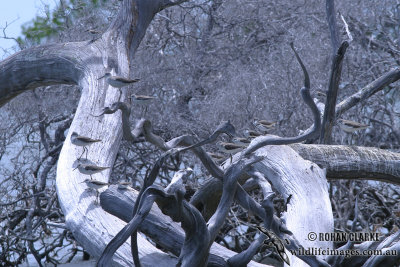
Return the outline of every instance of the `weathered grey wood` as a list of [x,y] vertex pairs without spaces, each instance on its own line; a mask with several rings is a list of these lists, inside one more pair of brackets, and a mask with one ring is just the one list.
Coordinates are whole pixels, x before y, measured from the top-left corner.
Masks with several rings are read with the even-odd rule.
[[365,262],[362,266],[365,267],[369,267],[392,266],[397,266],[400,255],[400,244],[399,240],[400,235],[400,231],[396,231],[398,232],[387,237],[378,245],[376,249],[378,250],[382,250],[383,254],[387,252],[392,253],[389,251],[395,251],[396,255],[390,254],[393,256],[379,255],[372,255],[371,257],[367,258]]
[[[178,256],[180,252],[180,249],[184,241],[184,232],[178,223],[172,221],[168,216],[164,215],[156,205],[153,206],[148,216],[143,223],[139,226],[140,231],[152,238],[156,242],[166,249]],[[132,218],[132,212],[134,203],[136,200],[138,192],[133,189],[118,189],[118,186],[113,185],[100,195],[101,204],[105,210],[127,222]],[[211,246],[211,255],[209,259],[211,263],[216,266],[223,266],[220,258],[226,260],[235,255],[236,253],[216,243]],[[248,266],[267,266],[251,261]]]
[[260,235],[257,239],[253,241],[249,247],[245,250],[229,259],[228,261],[231,267],[232,266],[236,266],[238,267],[247,266],[248,262],[250,262],[250,260],[257,252],[263,243],[265,241],[266,237],[265,235]]
[[[41,86],[56,84],[80,84],[81,79],[85,74],[85,62],[89,60],[85,54],[89,51],[84,42],[75,42],[77,43],[56,44],[36,47],[21,51],[6,59],[0,63],[0,107],[16,96],[28,90]],[[96,61],[96,59],[91,59],[91,61]],[[100,63],[99,58],[96,63]]]
[[[292,197],[285,217],[288,230],[293,232],[294,236],[301,245],[307,248],[312,246],[324,248],[331,248],[332,243],[326,242],[314,242],[308,241],[307,236],[309,232],[329,232],[333,231],[333,217],[327,187],[327,182],[325,176],[325,172],[316,165],[303,159],[293,150],[288,146],[266,146],[255,151],[256,156],[264,157],[263,161],[254,165],[254,170],[261,172],[286,199],[290,194]],[[205,187],[200,190],[195,201],[193,201],[196,205],[209,208],[206,214],[212,214],[219,203],[214,200],[220,197],[220,192],[217,188],[221,183],[210,181]],[[299,259],[292,256],[289,261],[294,262],[293,266],[305,266],[306,263]],[[309,263],[316,261],[312,258],[308,257],[301,257]],[[233,163],[241,156],[239,152],[233,156]],[[229,168],[230,160],[222,167]],[[244,183],[244,176],[240,179]]]
[[[135,255],[134,260],[135,266],[141,266],[140,259],[138,258],[137,233],[138,228],[143,222],[149,213],[154,203],[156,203],[163,213],[171,217],[173,221],[179,221],[185,232],[185,240],[181,249],[177,265],[184,267],[201,267],[206,265],[208,260],[210,239],[210,235],[207,229],[206,223],[198,210],[186,202],[183,198],[185,194],[184,184],[188,176],[192,173],[192,169],[187,169],[176,172],[171,182],[165,189],[161,187],[152,185],[140,192],[133,208],[133,217],[128,223],[113,239],[107,246],[103,252],[97,264],[100,267],[106,267],[110,265],[111,259],[115,252],[130,236],[135,236],[130,242],[135,242],[135,246],[132,246],[132,254]],[[145,181],[145,183],[152,181]]]
[[342,69],[342,64],[346,50],[349,44],[345,41],[339,47],[340,39],[341,39],[338,33],[338,29],[336,20],[336,16],[335,5],[334,0],[326,0],[326,8],[327,20],[330,33],[330,37],[332,46],[332,50],[331,57],[332,63],[330,72],[330,76],[325,106],[323,114],[322,127],[320,135],[320,143],[331,144],[331,134],[333,126],[335,119],[335,109],[340,80]]
[[[334,145],[320,145],[298,144],[288,145],[300,154],[299,155],[305,159],[313,162],[326,170],[328,178],[351,179],[366,178],[375,180],[386,181],[398,184],[400,180],[400,154],[397,153],[371,147],[353,147]],[[218,204],[218,200],[221,195],[222,182],[217,179],[209,179],[192,197],[191,203],[200,209],[205,217],[209,218],[215,210]],[[241,183],[250,177],[241,177]]]
[[400,184],[400,153],[397,153],[372,147],[343,146],[339,145],[314,145],[294,144],[290,146],[300,154],[303,158],[311,161],[326,169],[327,173],[327,178],[344,179],[367,179],[390,182],[396,184]]
[[340,35],[339,37],[336,19],[335,4],[333,0],[326,0],[326,6],[327,20],[329,28],[330,36],[332,47],[332,55],[335,55],[339,47],[340,39]]
[[[333,231],[333,216],[329,198],[327,182],[325,178],[325,172],[315,164],[302,158],[293,150],[287,146],[269,146],[257,150],[255,155],[265,157],[262,162],[256,163],[254,168],[265,175],[272,185],[286,198],[292,195],[287,211],[284,216],[286,220],[286,227],[293,233],[295,238],[306,248],[311,247],[332,248],[332,242],[309,241],[308,236],[310,232],[320,233]],[[291,266],[307,266],[305,262],[289,254]]]
[[260,161],[261,157],[256,159],[252,158],[250,159],[241,159],[228,167],[224,175],[223,180],[223,190],[221,198],[215,213],[213,215],[208,221],[207,223],[211,241],[215,240],[219,230],[222,226],[230,209],[231,204],[234,198],[236,191],[238,177],[252,164],[255,162]]
[[[181,246],[183,243],[184,233],[180,226],[171,220],[168,216],[164,215],[156,205],[153,206],[149,214],[145,219],[144,223],[140,225],[139,230],[151,238],[162,247],[171,251],[174,255],[179,256]],[[126,222],[129,222],[132,218],[133,206],[136,200],[138,193],[137,191],[129,187],[130,189],[120,188],[116,185],[112,185],[100,195],[100,202],[103,209],[113,215]]]
[[[323,113],[323,117],[322,126],[320,137],[320,143],[329,144],[331,143],[331,135],[336,116],[335,110],[340,80],[341,79],[342,67],[343,60],[347,49],[349,45],[347,41],[344,41],[333,55],[332,62],[329,84],[327,94],[325,108]],[[332,2],[332,6],[334,1],[326,1],[328,2]],[[336,16],[332,13],[332,17]],[[331,33],[331,38],[333,37]],[[336,28],[336,24],[334,27]]]

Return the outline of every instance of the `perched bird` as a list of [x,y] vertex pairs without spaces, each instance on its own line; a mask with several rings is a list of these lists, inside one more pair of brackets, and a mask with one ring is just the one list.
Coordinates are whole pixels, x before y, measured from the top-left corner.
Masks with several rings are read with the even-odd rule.
[[223,155],[218,153],[207,152],[207,153],[216,163],[220,163],[226,160],[226,156]]
[[80,159],[86,150],[86,159],[87,157],[88,149],[85,147],[95,143],[102,141],[103,140],[97,139],[93,139],[88,137],[82,136],[75,132],[74,131],[71,135],[71,143],[77,146],[79,146],[83,147],[83,151],[79,158],[77,159]]
[[250,143],[252,141],[247,138],[238,137],[234,137],[232,140],[233,143],[244,146],[248,146]]
[[106,78],[106,82],[113,87],[114,87],[118,88],[120,92],[120,97],[122,94],[121,88],[131,84],[139,81],[139,79],[129,79],[118,76],[112,76],[112,74],[108,72],[101,77],[97,79],[99,80],[103,78]]
[[77,168],[76,166],[74,170],[77,169],[83,174],[90,175],[91,180],[92,179],[92,175],[103,171],[104,170],[111,168],[109,167],[101,167],[96,165],[92,165],[88,164],[78,163]]
[[85,179],[82,183],[86,183],[86,184],[89,188],[97,190],[106,186],[111,185],[108,183],[96,180],[90,179]]
[[89,29],[85,31],[88,32],[93,35],[100,34],[101,32],[97,30],[93,29]]
[[85,31],[88,32],[93,36],[93,38],[90,42],[89,40],[89,44],[94,42],[95,41],[101,37],[95,37],[98,36],[100,33],[101,35],[101,32],[97,30],[93,29],[89,29]]
[[353,121],[341,119],[338,119],[338,124],[340,128],[344,131],[348,133],[352,133],[357,131],[359,130],[363,130],[367,128],[368,128],[369,125],[363,124]]
[[264,120],[255,119],[253,123],[255,127],[264,132],[266,132],[274,128],[276,124],[276,122],[271,122]]
[[155,97],[151,96],[141,95],[132,94],[130,98],[132,103],[139,105],[141,105],[145,107],[144,111],[146,114],[147,110],[147,107],[152,101]]
[[256,131],[250,130],[246,130],[245,132],[245,136],[248,138],[253,139],[259,136],[262,136],[263,134]]
[[119,182],[118,185],[118,189],[126,190],[128,189],[132,189],[132,183],[130,182]]
[[220,141],[216,143],[216,144],[219,150],[224,153],[231,154],[231,155],[241,151],[247,146],[245,146],[232,143],[224,142]]
[[99,193],[98,190],[106,186],[111,185],[108,183],[96,180],[89,179],[85,179],[82,183],[86,183],[87,186],[91,189],[97,190],[96,191],[96,201],[97,201]]
[[141,95],[132,94],[131,97],[132,104],[133,103],[140,105],[147,105],[156,97],[151,96]]

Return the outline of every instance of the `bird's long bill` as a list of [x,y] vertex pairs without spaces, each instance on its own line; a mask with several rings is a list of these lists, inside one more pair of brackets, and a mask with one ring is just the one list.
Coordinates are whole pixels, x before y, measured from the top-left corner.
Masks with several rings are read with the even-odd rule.
[[104,75],[99,78],[96,80],[99,80],[105,77],[107,75]]
[[73,171],[75,171],[78,167],[78,166],[74,168]]

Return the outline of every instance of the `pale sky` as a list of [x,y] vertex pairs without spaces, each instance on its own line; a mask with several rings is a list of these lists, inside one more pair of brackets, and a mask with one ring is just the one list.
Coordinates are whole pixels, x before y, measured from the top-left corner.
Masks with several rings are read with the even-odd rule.
[[[58,0],[0,0],[0,36],[3,37],[3,28],[5,28],[7,24],[11,24],[6,28],[6,35],[9,37],[13,37],[15,38],[21,35],[21,25],[25,23],[30,21],[37,15],[43,14],[44,8],[45,5],[49,5],[51,10],[55,7]],[[11,47],[16,46],[15,40],[7,40],[0,37],[0,60],[12,55],[16,51]],[[9,51],[5,54],[4,50]]]

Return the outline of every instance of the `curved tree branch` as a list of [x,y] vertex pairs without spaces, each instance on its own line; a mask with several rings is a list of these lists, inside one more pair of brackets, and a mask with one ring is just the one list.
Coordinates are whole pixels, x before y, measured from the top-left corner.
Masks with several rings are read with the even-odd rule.
[[383,89],[390,84],[399,80],[400,78],[400,68],[394,68],[369,84],[354,94],[350,96],[338,104],[336,106],[336,117],[340,117],[343,113],[359,103],[367,99],[374,94],[379,91]]
[[[400,154],[386,150],[370,147],[345,146],[337,145],[316,145],[294,144],[291,147],[300,154],[303,158],[311,161],[326,169],[327,173],[327,178],[340,179],[365,179],[383,181],[389,182],[395,184],[400,184]],[[335,155],[334,159],[331,155]]]
[[[59,44],[46,45],[23,50],[8,58],[0,63],[0,107],[18,95],[26,91],[42,86],[57,84],[73,84],[80,85],[82,80],[85,75],[89,74],[85,66],[89,62],[89,57],[82,56],[89,52],[84,41],[75,43]],[[101,63],[100,59],[94,59],[97,63]]]
[[[149,214],[145,219],[143,223],[139,225],[139,230],[148,236],[158,244],[178,257],[185,239],[185,235],[180,225],[167,216],[162,213],[154,204]],[[137,198],[137,191],[129,188],[120,188],[116,185],[112,185],[104,192],[100,196],[100,201],[103,208],[108,212],[128,223],[132,218],[132,214],[133,206]],[[209,263],[213,266],[227,266],[225,261],[237,254],[214,242],[210,250]],[[251,261],[247,266],[266,266],[261,264]]]

